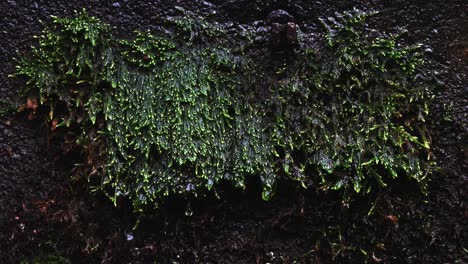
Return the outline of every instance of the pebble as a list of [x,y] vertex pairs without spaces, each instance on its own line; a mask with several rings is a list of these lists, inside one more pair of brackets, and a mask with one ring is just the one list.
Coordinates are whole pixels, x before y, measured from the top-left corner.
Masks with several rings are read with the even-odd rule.
[[12,6],[13,7],[17,7],[17,2],[13,0],[8,0],[8,2],[7,0],[8,4]]
[[203,1],[203,4],[206,6],[211,8],[214,7],[214,3],[213,5],[212,3],[207,1]]
[[278,9],[273,11],[268,15],[268,19],[267,19],[270,24],[277,23],[281,24],[285,24],[289,22],[293,22],[294,20],[293,16],[292,16],[287,12],[286,11],[281,9]]

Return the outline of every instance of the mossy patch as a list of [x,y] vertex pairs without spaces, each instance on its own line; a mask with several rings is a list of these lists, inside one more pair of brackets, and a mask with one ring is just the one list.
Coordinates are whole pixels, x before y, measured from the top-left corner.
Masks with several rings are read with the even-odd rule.
[[293,178],[307,187],[310,181],[321,179],[321,184],[328,188],[367,193],[374,187],[385,187],[388,179],[405,176],[416,180],[424,191],[430,161],[430,137],[424,126],[430,100],[430,88],[418,67],[422,61],[415,48],[398,46],[396,37],[382,34],[373,35],[362,26],[368,13],[356,11],[340,15],[326,23],[329,44],[319,53],[304,48],[296,66],[287,69],[287,76],[272,87],[266,98],[255,98],[254,86],[259,82],[256,65],[242,50],[250,36],[229,31],[221,25],[182,10],[182,16],[166,19],[166,30],[159,32],[137,32],[133,39],[120,40],[113,37],[108,26],[83,11],[73,18],[53,18],[53,23],[45,29],[30,54],[19,60],[16,74],[28,77],[28,96],[36,97],[49,114],[45,118],[55,128],[62,126],[81,131],[77,141],[86,154],[85,164],[74,171],[84,174],[93,182],[100,181],[93,186],[105,192],[114,202],[120,197],[130,197],[137,211],[147,204],[156,205],[161,197],[174,193],[197,195],[216,186],[219,181],[227,180],[242,188],[247,177],[261,177],[264,189],[263,196],[267,201],[273,194],[278,177]]

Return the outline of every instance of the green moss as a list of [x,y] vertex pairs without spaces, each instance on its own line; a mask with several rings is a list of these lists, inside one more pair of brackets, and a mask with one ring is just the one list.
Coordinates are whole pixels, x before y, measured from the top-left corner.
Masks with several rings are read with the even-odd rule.
[[0,117],[5,115],[7,114],[14,113],[18,107],[16,104],[8,100],[0,99]]
[[118,82],[113,93],[106,96],[104,111],[108,133],[112,133],[107,142],[107,174],[104,181],[115,189],[114,195],[127,194],[140,203],[152,202],[162,195],[167,195],[172,192],[189,193],[201,188],[210,188],[221,179],[229,179],[242,186],[247,173],[258,174],[267,160],[261,144],[261,130],[257,125],[252,110],[242,97],[242,79],[246,66],[240,59],[235,57],[226,49],[213,47],[205,48],[196,46],[196,48],[181,47],[164,55],[164,62],[152,68],[150,75],[139,69],[128,70],[126,79]]
[[37,257],[32,261],[21,261],[20,264],[66,264],[71,263],[69,260],[63,257],[54,255],[49,255],[51,256],[41,257]]
[[429,78],[421,69],[423,61],[417,47],[403,47],[397,43],[398,36],[388,36],[384,34],[367,30],[364,25],[366,18],[372,14],[355,10],[322,22],[327,30],[328,46],[318,55],[309,50],[304,52],[302,65],[288,78],[282,81],[274,92],[273,106],[277,109],[275,118],[282,125],[278,137],[285,152],[285,168],[296,167],[302,173],[320,176],[322,183],[334,189],[352,189],[356,192],[370,192],[372,188],[384,188],[390,180],[400,177],[408,177],[417,181],[424,193],[427,185],[427,175],[431,167],[430,136],[424,124],[429,112],[429,104],[432,99]]
[[[266,147],[268,139],[262,132],[260,118],[254,107],[247,103],[251,64],[227,39],[217,39],[222,34],[227,35],[221,27],[207,23],[202,18],[180,17],[168,21],[175,35],[170,36],[158,33],[137,32],[135,38],[130,40],[116,40],[110,34],[108,26],[82,12],[74,18],[67,19],[54,18],[52,26],[45,29],[31,55],[19,62],[17,74],[29,77],[28,84],[33,94],[42,98],[41,102],[60,118],[64,125],[79,125],[84,134],[78,139],[84,147],[88,156],[87,173],[94,176],[100,170],[101,184],[97,187],[105,192],[115,201],[121,196],[128,197],[133,201],[136,209],[148,203],[155,204],[160,197],[174,193],[196,193],[203,189],[209,189],[224,178],[243,188],[245,176],[263,174],[268,167],[270,147]],[[55,113],[56,106],[65,103],[66,112]]]
[[108,26],[83,11],[73,18],[53,18],[53,24],[46,28],[30,54],[19,61],[17,74],[27,77],[30,96],[39,97],[43,107],[49,110],[48,119],[61,119],[60,125],[71,126],[82,133],[78,140],[87,156],[85,164],[75,170],[91,179],[101,179],[96,188],[103,191],[115,202],[120,197],[131,198],[137,211],[147,204],[155,205],[161,197],[174,193],[197,195],[212,188],[221,180],[227,180],[242,188],[247,177],[261,177],[264,187],[263,196],[267,201],[273,194],[278,177],[292,178],[307,186],[311,179],[321,178],[322,184],[331,188],[369,192],[373,186],[384,187],[390,178],[407,176],[420,182],[423,190],[428,167],[429,137],[423,125],[430,99],[429,89],[418,79],[420,58],[412,48],[398,47],[395,37],[382,35],[370,36],[369,32],[360,28],[367,14],[356,12],[347,13],[327,23],[329,44],[318,56],[312,50],[305,50],[296,66],[285,71],[287,77],[274,86],[267,98],[256,98],[252,87],[260,80],[255,72],[258,67],[242,52],[249,40],[249,34],[228,33],[223,27],[181,9],[182,15],[165,21],[167,31],[161,32],[137,32],[134,39],[119,40],[113,37]]

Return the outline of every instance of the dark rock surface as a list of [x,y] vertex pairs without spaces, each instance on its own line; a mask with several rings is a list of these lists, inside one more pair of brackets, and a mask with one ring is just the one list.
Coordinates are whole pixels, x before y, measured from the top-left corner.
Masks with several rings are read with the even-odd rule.
[[268,22],[271,24],[275,23],[282,24],[286,24],[289,22],[294,22],[294,17],[292,16],[287,12],[281,9],[279,9],[272,11],[268,16]]
[[[79,183],[71,184],[68,176],[76,157],[63,156],[54,142],[47,139],[47,132],[38,124],[29,122],[26,117],[8,115],[0,118],[0,263],[17,263],[22,260],[50,254],[63,256],[76,263],[151,263],[156,260],[160,263],[291,263],[295,260],[306,263],[362,263],[367,259],[379,263],[467,263],[468,219],[467,175],[468,51],[468,7],[465,0],[408,1],[348,1],[228,0],[199,1],[165,0],[145,1],[59,0],[55,1],[35,0],[0,0],[0,98],[12,102],[17,101],[16,92],[24,84],[24,80],[6,77],[14,71],[14,57],[27,51],[42,28],[41,21],[48,23],[51,15],[68,16],[83,8],[112,25],[115,34],[121,37],[130,36],[134,30],[157,27],[161,16],[174,15],[174,4],[198,12],[223,23],[231,22],[257,28],[265,42],[267,16],[273,11],[281,9],[290,14],[304,33],[322,34],[317,18],[328,16],[339,10],[349,10],[354,7],[375,9],[381,12],[370,23],[376,27],[391,31],[399,27],[405,27],[409,33],[404,40],[410,43],[424,43],[440,79],[444,84],[434,111],[435,120],[443,120],[443,105],[452,111],[452,121],[442,122],[434,125],[434,154],[441,169],[435,173],[426,198],[417,195],[409,187],[397,185],[377,197],[378,212],[367,218],[368,204],[364,201],[358,201],[347,211],[342,211],[333,194],[317,193],[313,190],[301,192],[286,184],[273,201],[264,203],[255,189],[242,193],[226,188],[223,200],[209,199],[193,203],[194,216],[184,217],[185,203],[176,199],[161,208],[160,212],[143,220],[136,231],[132,231],[134,220],[126,216],[131,210],[124,204],[115,209],[103,196],[86,194]],[[336,236],[326,237],[322,234],[340,225]],[[356,246],[363,248],[368,256],[362,253]],[[398,223],[393,217],[398,214]]]
[[298,27],[293,16],[292,16],[287,12],[281,9],[278,9],[271,12],[268,16],[267,20],[271,27],[270,33],[270,38],[271,46],[273,51],[279,51],[291,49],[298,46]]

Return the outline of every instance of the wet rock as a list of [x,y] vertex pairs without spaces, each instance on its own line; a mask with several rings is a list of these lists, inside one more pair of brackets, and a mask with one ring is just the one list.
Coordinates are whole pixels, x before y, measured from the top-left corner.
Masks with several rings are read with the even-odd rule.
[[290,50],[298,46],[298,27],[293,18],[290,14],[283,10],[279,9],[271,12],[268,17],[268,21],[271,26],[270,37],[272,51],[276,52]]
[[287,12],[281,9],[279,9],[272,11],[268,16],[268,21],[270,24],[277,23],[281,24],[285,24],[289,22],[293,22],[294,20],[293,16],[292,16]]
[[268,33],[268,29],[269,28],[265,27],[261,26],[263,27],[258,27],[256,30],[256,34],[259,35],[266,35]]
[[17,2],[13,0],[8,0],[7,3],[12,7],[16,8],[17,6]]
[[203,5],[209,7],[209,8],[213,8],[216,6],[212,3],[207,1],[203,1]]
[[[450,43],[465,43],[464,2],[456,0],[448,4],[443,1],[363,1],[207,0],[219,6],[221,22],[249,23],[264,18],[264,24],[254,24],[258,36],[264,37],[267,45],[270,40],[270,24],[266,16],[272,7],[280,8],[279,2],[295,2],[289,6],[296,22],[301,21],[301,30],[308,32],[322,32],[313,22],[318,17],[327,17],[335,11],[349,10],[355,5],[384,5],[382,15],[392,18],[396,22],[380,24],[383,29],[389,24],[408,26],[415,40],[431,44],[433,55],[441,65],[436,75],[444,82],[443,95],[437,97],[439,104],[454,105],[454,123],[448,127],[438,128],[438,137],[433,139],[438,145],[435,155],[444,172],[433,177],[428,201],[419,206],[408,205],[411,211],[415,208],[416,218],[408,218],[397,232],[392,225],[384,225],[379,217],[372,216],[347,227],[347,243],[361,245],[363,240],[384,241],[386,249],[376,253],[389,255],[383,262],[413,256],[407,261],[415,263],[456,263],[457,259],[462,262],[466,252],[461,245],[467,235],[459,234],[468,214],[466,210],[465,165],[468,149],[460,145],[461,137],[466,135],[464,117],[466,101],[466,75],[458,58],[463,58],[458,46],[447,48]],[[305,218],[310,225],[295,235],[289,231],[271,231],[272,217],[291,209],[292,200],[286,198],[264,205],[246,198],[239,199],[234,203],[221,199],[208,206],[206,222],[189,218],[188,222],[174,220],[176,213],[163,214],[147,224],[147,228],[138,231],[146,236],[140,239],[135,232],[133,241],[156,241],[158,249],[151,258],[162,262],[171,260],[183,263],[246,263],[268,261],[273,255],[264,253],[276,249],[288,259],[304,254],[304,245],[321,229],[341,220],[340,216],[329,213],[335,204],[312,191],[307,192]],[[25,83],[6,76],[14,70],[16,50],[25,51],[34,43],[33,35],[38,35],[42,27],[40,19],[49,23],[48,17],[35,10],[31,3],[35,1],[39,9],[43,9],[54,15],[69,16],[85,7],[101,18],[112,12],[107,22],[115,26],[114,32],[121,37],[131,37],[134,29],[145,29],[159,21],[164,15],[175,15],[174,3],[196,12],[194,1],[140,1],[120,0],[121,9],[112,7],[112,1],[66,0],[45,1],[2,0],[0,6],[2,12],[0,60],[0,98],[15,99],[16,89]],[[56,192],[50,191],[60,186],[61,193],[68,189],[68,168],[62,172],[49,169],[49,157],[53,157],[44,141],[46,137],[20,120],[10,126],[0,121],[0,230],[5,231],[25,203],[53,197]],[[52,225],[49,221],[26,223],[26,231],[33,224],[42,228],[52,226],[52,232],[34,239],[5,232],[0,232],[0,263],[17,263],[41,251],[42,243],[57,243],[63,252],[73,252],[76,257],[72,263],[106,258],[106,246],[86,254],[78,249],[87,238],[102,246],[113,242],[112,235],[128,223],[122,220],[121,212],[103,202],[89,203],[89,198],[76,195],[83,207],[79,219],[80,223]],[[349,256],[337,256],[338,263],[363,263],[359,249],[356,256],[351,250]],[[328,251],[321,247],[315,258],[322,262],[330,261]],[[150,262],[127,258],[132,256],[126,254],[124,259],[114,255],[112,260],[123,263]],[[361,219],[359,203],[349,211],[349,219]],[[426,215],[430,216],[428,235],[421,230],[421,222]],[[112,244],[113,253],[126,250],[127,244]],[[22,157],[17,160],[5,150],[8,145]],[[424,26],[429,21],[438,22],[436,32]],[[416,9],[426,10],[415,19],[410,19]],[[65,196],[63,202],[67,206],[77,202]],[[186,249],[188,253],[176,258],[180,248]],[[151,245],[138,249],[140,255]],[[289,22],[275,21],[285,27]],[[425,28],[417,34],[412,32],[420,28]],[[287,28],[284,39],[290,39]],[[239,197],[252,197],[242,192]],[[81,215],[89,215],[84,222]],[[32,210],[29,219],[36,215]],[[394,202],[391,207],[398,212]],[[273,237],[265,242],[263,237]],[[440,16],[431,21],[433,15]],[[176,209],[168,206],[170,212]],[[89,228],[94,225],[101,228]]]
[[255,32],[256,36],[255,38],[255,42],[260,43],[268,42],[268,37],[269,29],[266,27],[260,26],[262,27],[258,27]]
[[262,20],[257,20],[253,22],[252,25],[252,26],[257,27],[263,26],[264,25],[264,21]]
[[286,39],[288,44],[292,46],[297,46],[298,44],[298,35],[297,33],[298,29],[297,24],[296,24],[292,22],[288,22],[285,27],[285,33]]
[[272,23],[271,28],[271,43],[273,50],[277,50],[281,49],[283,40],[283,30],[284,26],[282,24],[276,23]]

